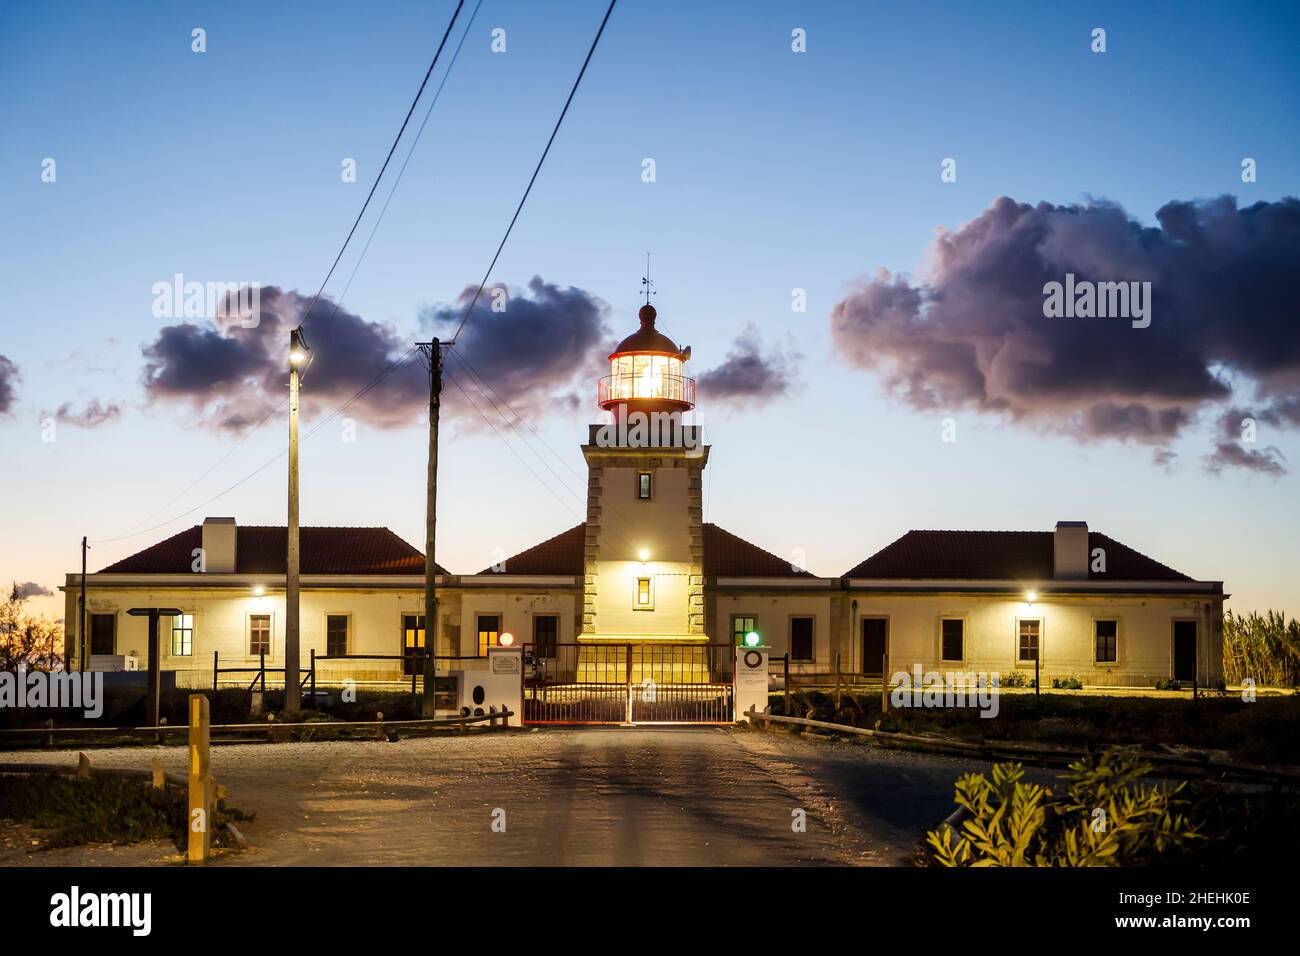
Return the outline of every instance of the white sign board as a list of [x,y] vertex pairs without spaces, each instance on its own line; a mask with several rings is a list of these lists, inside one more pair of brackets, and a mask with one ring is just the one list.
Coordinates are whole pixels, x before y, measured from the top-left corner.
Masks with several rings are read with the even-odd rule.
[[765,712],[768,706],[768,670],[769,648],[765,646],[752,647],[739,646],[735,648],[734,686],[735,706],[735,719],[742,720],[746,711]]

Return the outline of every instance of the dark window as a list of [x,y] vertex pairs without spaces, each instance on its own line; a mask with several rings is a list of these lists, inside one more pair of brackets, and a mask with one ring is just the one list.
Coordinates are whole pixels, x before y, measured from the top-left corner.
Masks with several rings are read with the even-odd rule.
[[964,619],[944,619],[941,624],[942,642],[942,659],[946,661],[959,661],[964,660]]
[[790,621],[790,652],[792,661],[812,661],[814,657],[814,617],[793,617]]
[[348,627],[348,617],[344,615],[327,615],[326,622],[326,656],[343,656],[347,654]]
[[91,638],[90,655],[111,655],[115,653],[115,632],[116,614],[92,614],[90,633]]
[[249,617],[249,643],[251,656],[271,655],[271,619],[269,614],[256,614]]
[[1019,626],[1018,657],[1020,661],[1034,661],[1039,659],[1040,622],[1036,620],[1021,620]]
[[638,474],[638,498],[641,500],[650,500],[652,496],[652,475],[648,472],[642,472]]
[[425,624],[426,620],[424,615],[404,614],[402,618],[403,642],[403,670],[406,675],[423,674],[423,651],[425,644]]
[[1096,620],[1095,625],[1095,659],[1097,663],[1113,663],[1117,661],[1117,620]]
[[498,615],[478,615],[477,620],[478,648],[478,656],[483,657],[487,656],[488,647],[499,645],[499,632],[500,624]]
[[534,652],[537,657],[552,658],[556,656],[556,646],[558,638],[558,617],[551,615],[543,615],[533,617],[534,631],[533,638]]
[[752,616],[746,616],[734,615],[731,620],[732,624],[733,643],[737,645],[743,645],[745,635],[752,631],[757,631],[756,618]]

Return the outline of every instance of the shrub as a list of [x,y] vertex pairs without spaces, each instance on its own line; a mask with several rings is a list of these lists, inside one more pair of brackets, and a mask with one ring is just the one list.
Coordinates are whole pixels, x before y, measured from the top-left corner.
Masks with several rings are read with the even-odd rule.
[[956,803],[970,814],[957,832],[946,826],[927,834],[928,853],[922,862],[943,866],[1135,866],[1188,861],[1206,840],[1201,830],[1188,816],[1184,785],[1168,788],[1141,782],[1152,767],[1130,750],[1115,747],[1099,757],[1089,757],[1071,764],[1064,793],[1023,781],[1023,768],[1017,763],[994,764],[991,780],[983,774],[966,774],[956,782]]
[[1052,683],[1052,687],[1056,689],[1069,689],[1078,690],[1083,688],[1083,684],[1080,679],[1072,675],[1072,676],[1060,678],[1053,678]]
[[1161,679],[1156,682],[1155,687],[1156,690],[1168,690],[1177,691],[1182,689],[1182,681],[1174,679]]
[[1031,686],[1032,680],[1026,672],[1022,671],[1014,671],[1009,673],[999,675],[996,681],[996,685],[1000,687],[1015,688],[1022,688]]

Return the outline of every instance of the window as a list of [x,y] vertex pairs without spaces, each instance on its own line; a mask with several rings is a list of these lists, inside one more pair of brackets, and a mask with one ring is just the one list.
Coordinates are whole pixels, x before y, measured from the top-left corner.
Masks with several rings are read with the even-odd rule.
[[407,675],[423,673],[423,651],[425,644],[425,629],[426,619],[423,614],[403,614],[402,619],[403,641],[403,671]]
[[790,653],[792,661],[814,661],[814,617],[791,617],[790,622]]
[[751,631],[757,631],[756,617],[752,616],[747,616],[733,615],[731,619],[732,627],[733,643],[739,647],[744,644],[744,636]]
[[1018,660],[1031,662],[1039,659],[1040,620],[1020,620],[1018,628]]
[[254,614],[249,616],[249,652],[251,656],[271,655],[271,619],[269,614]]
[[115,630],[116,614],[92,614],[90,618],[90,655],[111,655],[115,653]]
[[347,615],[326,615],[326,656],[345,656],[347,652],[348,626],[349,620]]
[[176,656],[191,656],[193,635],[194,619],[192,614],[182,614],[172,618],[171,655]]
[[478,656],[483,657],[487,656],[487,651],[490,646],[499,646],[499,638],[500,620],[499,615],[478,615],[477,620],[478,648]]
[[649,577],[638,577],[636,580],[636,587],[634,609],[639,610],[653,610],[653,600],[652,579]]
[[1094,624],[1095,630],[1095,659],[1097,663],[1117,663],[1117,620],[1096,620]]
[[643,500],[650,500],[652,497],[652,474],[648,472],[640,472],[638,475],[638,499]]
[[941,626],[941,656],[944,661],[964,661],[964,620],[959,618],[942,619]]
[[534,653],[535,657],[550,658],[556,657],[556,646],[558,638],[558,617],[553,615],[542,615],[533,617],[533,635]]

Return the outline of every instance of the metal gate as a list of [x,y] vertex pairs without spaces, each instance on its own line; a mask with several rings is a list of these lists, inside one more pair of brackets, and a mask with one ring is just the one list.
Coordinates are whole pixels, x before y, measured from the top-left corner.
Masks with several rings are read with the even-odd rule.
[[645,643],[603,643],[524,645],[523,718],[525,724],[728,724],[734,721],[734,650],[731,645],[683,642]]

